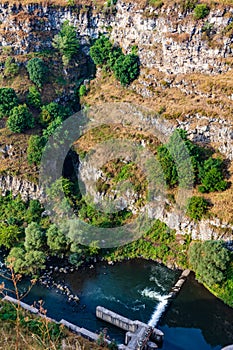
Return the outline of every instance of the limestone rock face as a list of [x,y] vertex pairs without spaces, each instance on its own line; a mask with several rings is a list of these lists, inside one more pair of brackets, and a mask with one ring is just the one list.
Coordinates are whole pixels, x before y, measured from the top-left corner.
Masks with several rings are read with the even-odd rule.
[[[13,46],[16,53],[20,54],[51,47],[51,39],[58,31],[64,21],[68,20],[76,27],[83,49],[87,52],[90,39],[96,38],[100,33],[110,33],[111,39],[120,44],[127,53],[133,45],[137,45],[139,57],[142,65],[149,68],[156,68],[166,73],[175,74],[192,72],[219,73],[229,70],[230,68],[225,59],[232,56],[232,38],[223,35],[224,30],[231,21],[233,14],[233,7],[220,10],[212,10],[205,20],[195,21],[192,13],[182,13],[178,7],[173,7],[156,10],[150,7],[143,9],[138,8],[136,3],[129,3],[119,0],[113,13],[107,9],[99,11],[93,7],[81,6],[75,8],[36,4],[20,5],[12,5],[5,3],[0,3],[0,20],[1,24],[0,41],[3,46]],[[208,37],[203,39],[203,27],[205,23],[209,24],[213,33],[218,36],[216,44],[211,46],[208,43]]]
[[20,194],[21,198],[25,201],[29,200],[30,199],[36,199],[42,201],[45,197],[45,195],[43,191],[38,185],[33,183],[26,180],[21,179],[14,176],[8,175],[0,175],[0,188],[1,194],[5,196],[7,193],[11,191],[13,196]]

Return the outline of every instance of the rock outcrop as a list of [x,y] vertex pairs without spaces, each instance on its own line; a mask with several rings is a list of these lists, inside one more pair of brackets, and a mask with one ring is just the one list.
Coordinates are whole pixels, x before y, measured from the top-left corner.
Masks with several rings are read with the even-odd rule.
[[[191,72],[220,73],[230,69],[227,59],[232,57],[232,38],[224,34],[225,27],[232,22],[233,10],[232,6],[221,9],[213,9],[205,20],[195,21],[192,12],[183,11],[177,6],[159,9],[154,9],[148,6],[142,9],[135,3],[119,0],[114,9],[106,7],[99,11],[93,7],[85,6],[67,7],[37,4],[17,5],[11,5],[7,2],[0,5],[0,20],[1,24],[0,39],[2,46],[11,46],[18,55],[51,47],[52,36],[60,29],[62,23],[66,20],[70,21],[77,29],[81,44],[87,53],[90,39],[96,38],[100,33],[110,34],[112,40],[119,43],[127,53],[133,45],[137,45],[139,57],[142,65],[149,68],[157,68],[162,71],[171,74],[187,73]],[[206,23],[209,23],[208,35],[204,37]],[[209,35],[215,36],[213,42],[209,45]]]
[[8,192],[12,192],[12,196],[16,196],[19,194],[24,201],[28,201],[30,199],[36,199],[42,201],[44,200],[45,196],[45,195],[42,189],[36,184],[26,180],[15,177],[17,176],[5,175],[0,175],[0,190],[2,195],[5,196]]

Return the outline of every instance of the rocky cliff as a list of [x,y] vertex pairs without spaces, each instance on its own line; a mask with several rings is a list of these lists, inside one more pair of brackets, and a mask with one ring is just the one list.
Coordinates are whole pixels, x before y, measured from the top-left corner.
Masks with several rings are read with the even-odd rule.
[[[108,34],[115,43],[119,43],[125,52],[129,52],[134,44],[137,48],[143,74],[131,88],[139,95],[152,100],[156,95],[155,88],[163,89],[172,88],[180,90],[185,96],[193,94],[199,98],[213,98],[214,92],[206,93],[201,92],[197,84],[186,82],[190,74],[198,74],[209,75],[218,77],[223,73],[231,71],[233,63],[233,35],[229,31],[230,25],[233,21],[233,7],[213,7],[207,17],[203,20],[194,20],[192,11],[184,11],[178,6],[165,6],[159,9],[148,6],[142,8],[136,3],[131,3],[119,0],[115,6],[103,7],[100,12],[96,7],[86,6],[65,7],[37,4],[17,4],[12,5],[8,2],[0,4],[0,42],[2,53],[10,47],[17,62],[17,56],[52,48],[52,38],[59,30],[63,22],[67,20],[76,27],[83,53],[88,55],[91,41],[101,33]],[[161,123],[161,119],[152,118],[150,122],[166,135],[170,134],[174,128],[180,127],[188,131],[189,138],[194,141],[213,146],[231,160],[233,159],[233,138],[231,110],[229,106],[229,118],[224,118],[219,111],[224,110],[226,103],[232,106],[233,96],[229,88],[221,91],[225,99],[216,102],[222,107],[217,111],[218,115],[214,117],[210,117],[201,112],[183,115],[183,118],[176,118],[168,123]],[[158,214],[160,219],[164,221],[179,233],[191,233],[194,239],[198,237],[204,239],[224,237],[232,234],[232,226],[215,219],[202,221],[198,223],[192,222],[178,213],[163,211]],[[0,186],[4,195],[8,189],[15,194],[20,193],[24,199],[33,198],[39,199],[43,198],[43,193],[37,186],[25,180],[21,180],[8,175],[0,177]],[[157,80],[157,76],[150,73],[153,69],[163,74],[163,82]]]
[[29,201],[27,200],[35,199],[39,200],[43,202],[45,195],[43,191],[38,185],[26,180],[9,175],[0,175],[0,187],[1,193],[4,197],[8,192],[12,192],[12,195],[15,196],[19,194],[24,201]]
[[194,72],[219,73],[229,70],[232,63],[232,37],[227,35],[225,30],[232,20],[233,12],[233,7],[213,8],[206,19],[198,21],[194,20],[192,12],[183,10],[178,6],[172,6],[160,9],[155,9],[149,6],[141,8],[135,3],[130,3],[119,0],[114,8],[105,7],[100,10],[94,7],[86,6],[64,7],[36,4],[20,5],[5,3],[0,3],[0,20],[1,24],[0,39],[2,46],[12,46],[16,54],[22,54],[51,47],[51,38],[59,29],[64,21],[68,20],[76,27],[82,44],[87,47],[91,39],[95,38],[101,33],[110,34],[111,39],[120,44],[128,52],[133,45],[137,45],[140,59],[142,65],[149,68],[157,68],[162,71],[171,74]]

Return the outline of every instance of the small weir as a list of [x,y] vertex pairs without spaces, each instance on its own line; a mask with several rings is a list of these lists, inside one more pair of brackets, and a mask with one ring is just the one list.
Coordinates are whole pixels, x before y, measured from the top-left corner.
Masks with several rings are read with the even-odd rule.
[[148,322],[149,326],[156,327],[161,317],[168,307],[169,305],[172,301],[177,295],[180,291],[189,274],[190,274],[190,270],[186,269],[182,273],[168,295],[164,296],[160,302],[157,306],[154,312],[151,317],[150,321]]
[[96,316],[102,320],[120,328],[127,331],[125,338],[125,344],[118,345],[118,349],[123,350],[146,350],[144,349],[150,350],[157,349],[158,345],[162,344],[164,335],[161,331],[146,324],[137,320],[133,321],[118,314],[105,308],[98,306],[96,309]]

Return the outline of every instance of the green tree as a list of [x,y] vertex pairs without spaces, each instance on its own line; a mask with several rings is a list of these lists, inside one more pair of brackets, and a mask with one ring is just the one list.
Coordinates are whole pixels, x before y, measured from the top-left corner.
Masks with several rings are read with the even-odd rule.
[[190,199],[187,206],[187,215],[192,219],[196,220],[200,220],[207,212],[209,207],[209,203],[208,202],[205,198],[196,196],[194,196],[190,198]]
[[188,254],[190,266],[195,272],[198,280],[203,283],[210,287],[217,283],[222,283],[226,278],[226,271],[231,260],[231,252],[223,246],[223,242],[219,241],[207,241],[203,242],[193,242],[190,246]]
[[226,189],[227,187],[227,181],[224,180],[223,170],[223,163],[221,159],[217,158],[218,159],[212,158],[208,158],[208,159],[204,161],[203,165],[199,166],[199,177],[201,181],[202,185],[200,186],[199,187],[199,191],[203,193],[206,192],[222,191]]
[[41,109],[40,120],[43,125],[47,125],[57,118],[59,117],[63,120],[71,114],[71,110],[69,108],[62,106],[55,102],[52,102],[48,104],[43,106],[42,107]]
[[47,239],[47,244],[52,254],[55,255],[59,252],[64,252],[67,250],[67,246],[68,242],[67,238],[64,232],[65,231],[60,230],[55,224],[52,224],[49,228],[46,233]]
[[7,249],[12,248],[19,239],[21,232],[20,228],[18,226],[14,225],[7,225],[3,223],[0,223],[0,246],[3,246],[7,248]]
[[35,86],[30,86],[29,88],[29,92],[27,96],[27,101],[28,105],[38,109],[41,107],[41,95],[40,93]]
[[0,88],[0,118],[7,117],[9,117],[11,111],[14,107],[18,105],[18,99],[14,90],[15,89],[9,88]]
[[178,182],[178,176],[175,163],[173,159],[166,146],[164,145],[160,146],[159,146],[157,150],[157,158],[162,168],[164,177],[168,186],[170,187],[174,187]]
[[121,55],[116,61],[113,67],[113,71],[116,77],[120,82],[123,86],[128,85],[134,80],[137,78],[140,72],[138,55],[137,56],[133,54],[129,54],[127,55]]
[[124,55],[121,48],[118,46],[113,46],[111,51],[109,52],[107,64],[110,68],[112,71],[114,68],[114,66],[116,62],[119,57],[124,56]]
[[45,139],[47,139],[52,135],[58,134],[60,129],[59,127],[60,127],[63,121],[62,117],[58,116],[60,117],[55,118],[54,120],[50,122],[46,129],[43,130],[43,135]]
[[31,135],[29,139],[27,151],[27,158],[28,162],[30,165],[34,164],[38,165],[40,163],[44,147],[45,147],[46,142],[46,138],[42,136],[43,137],[36,135]]
[[61,29],[59,33],[54,37],[53,42],[53,47],[55,48],[61,53],[63,62],[64,65],[68,65],[70,61],[74,56],[77,52],[79,48],[79,42],[77,38],[77,35],[75,27],[71,26],[67,20],[63,24]]
[[112,44],[106,36],[102,35],[101,35],[90,48],[90,55],[92,59],[97,66],[100,66],[107,65],[108,61],[110,57],[109,56],[112,50],[113,50],[113,46]]
[[28,223],[35,222],[39,222],[41,218],[42,212],[45,210],[39,201],[40,200],[30,200],[29,205],[25,214],[25,221]]
[[12,265],[15,273],[17,273],[24,274],[26,270],[25,254],[25,250],[21,247],[13,247],[10,251],[10,252],[7,258],[7,265]]
[[178,176],[179,186],[183,188],[188,188],[192,187],[195,181],[195,170],[193,166],[193,163],[196,157],[192,157],[191,147],[192,143],[187,139],[187,132],[181,129],[176,129],[171,136],[167,145],[166,146],[175,163],[176,170]]
[[33,115],[31,113],[26,105],[27,104],[23,104],[15,107],[11,110],[10,115],[7,121],[7,125],[10,130],[15,133],[20,133],[26,130],[27,129],[33,128],[35,123]]
[[44,240],[45,236],[44,233],[39,224],[35,222],[31,222],[25,230],[25,240],[24,245],[27,252],[31,251],[32,250],[39,250],[44,246],[45,238]]
[[23,224],[26,212],[26,206],[25,204],[20,197],[19,195],[15,198],[13,198],[11,194],[6,200],[4,207],[4,215],[2,212],[2,219],[4,218],[8,225],[15,225],[20,226]]
[[35,57],[28,61],[26,67],[29,74],[29,77],[32,82],[35,83],[38,88],[41,88],[45,82],[46,82],[48,73],[48,69],[46,65],[42,59]]
[[25,256],[26,272],[27,275],[31,274],[32,275],[37,275],[41,269],[42,271],[46,266],[46,255],[43,251],[37,250],[31,250],[27,252],[26,252]]
[[205,18],[209,13],[210,11],[209,7],[205,4],[199,4],[195,6],[194,11],[194,18],[198,20],[201,19]]

